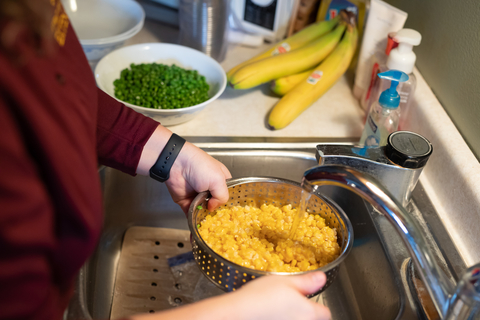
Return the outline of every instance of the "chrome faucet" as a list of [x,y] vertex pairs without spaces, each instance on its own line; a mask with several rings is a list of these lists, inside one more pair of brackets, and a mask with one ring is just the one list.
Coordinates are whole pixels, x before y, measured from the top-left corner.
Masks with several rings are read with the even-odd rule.
[[337,164],[351,167],[375,177],[404,207],[406,207],[420,175],[427,161],[433,150],[432,145],[425,138],[418,134],[406,131],[397,131],[390,135],[386,146],[372,148],[360,146],[340,144],[325,144],[317,145],[317,159],[320,165]]
[[[375,148],[367,149],[343,146],[323,145],[318,146],[320,165],[308,170],[304,173],[302,184],[305,189],[310,192],[315,192],[317,188],[323,185],[333,185],[345,188],[357,194],[366,200],[385,216],[398,232],[405,243],[412,257],[434,303],[442,319],[476,319],[480,310],[480,263],[468,269],[460,280],[455,288],[436,261],[435,256],[428,245],[426,237],[416,220],[411,217],[403,205],[408,199],[420,173],[417,169],[422,169],[429,156],[421,155],[425,149],[420,149],[421,143],[409,141],[404,143],[413,143],[418,150],[413,152],[421,156],[421,160],[413,157],[409,160],[416,166],[420,163],[420,167],[410,169],[399,166],[384,154],[391,154],[383,148]],[[400,183],[408,183],[413,185],[399,187]],[[412,133],[403,132],[402,135]],[[420,135],[413,134],[423,139]],[[365,150],[367,155],[362,154]]]

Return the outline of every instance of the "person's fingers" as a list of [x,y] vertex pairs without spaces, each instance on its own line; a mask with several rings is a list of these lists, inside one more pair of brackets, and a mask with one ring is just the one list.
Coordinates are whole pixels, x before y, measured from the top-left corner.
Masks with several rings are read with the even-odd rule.
[[227,202],[229,198],[229,193],[226,184],[225,180],[222,180],[213,185],[211,185],[209,189],[211,196],[210,200],[208,202],[208,209],[209,211],[213,211],[218,207],[223,204]]
[[232,176],[230,172],[226,166],[222,163],[220,163],[220,166],[222,171],[225,176],[225,179],[229,179],[233,177]]
[[331,318],[331,313],[329,309],[327,307],[317,303],[314,303],[315,317],[315,319],[322,320],[330,320]]
[[226,180],[232,177],[230,172],[226,166],[222,163],[218,161],[218,164],[224,176],[221,183],[213,186],[209,190],[212,196],[208,203],[208,210],[213,211],[228,201],[229,195],[228,189],[226,186]]
[[222,202],[215,198],[210,198],[212,199],[208,200],[208,210],[211,212],[218,208],[219,207],[226,202]]
[[319,290],[325,285],[326,281],[326,276],[324,272],[316,271],[318,272],[313,272],[298,276],[291,277],[292,284],[301,294],[306,295],[313,294]]

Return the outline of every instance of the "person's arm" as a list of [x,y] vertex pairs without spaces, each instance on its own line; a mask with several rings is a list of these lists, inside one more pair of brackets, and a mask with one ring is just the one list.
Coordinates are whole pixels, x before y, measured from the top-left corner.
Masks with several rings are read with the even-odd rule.
[[98,99],[97,124],[97,149],[98,159],[101,164],[120,170],[131,175],[136,175],[136,171],[141,154],[145,145],[159,124],[154,120],[136,112],[132,109],[127,107],[122,103],[114,99],[101,90],[97,89]]
[[131,320],[174,320],[179,319],[202,320],[264,320],[268,319],[285,320],[327,320],[331,318],[330,311],[324,306],[307,299],[306,295],[316,292],[326,283],[326,275],[322,272],[315,272],[297,276],[265,276],[248,283],[239,290],[185,306],[158,313],[154,315],[140,315],[132,317]]
[[[112,98],[99,89],[98,94],[97,147],[100,163],[115,168],[132,175],[139,174],[148,176],[150,169],[154,164],[173,133],[155,121],[136,112]],[[170,178],[165,182],[173,200],[181,206],[182,210],[186,213],[191,202],[199,191],[210,191],[212,195],[208,205],[209,210],[213,210],[228,200],[228,191],[226,185],[226,179],[231,178],[230,172],[224,165],[187,141],[181,150],[170,171]]]
[[[209,190],[212,196],[208,203],[208,208],[211,212],[229,199],[228,190],[226,186],[226,179],[231,178],[231,174],[223,164],[189,142],[186,142],[181,150],[170,171],[170,177],[165,183],[173,199],[182,209],[186,214],[191,203],[198,192]],[[143,149],[137,168],[136,173],[149,176],[149,171],[156,161],[173,133],[168,129],[159,125],[148,140]]]

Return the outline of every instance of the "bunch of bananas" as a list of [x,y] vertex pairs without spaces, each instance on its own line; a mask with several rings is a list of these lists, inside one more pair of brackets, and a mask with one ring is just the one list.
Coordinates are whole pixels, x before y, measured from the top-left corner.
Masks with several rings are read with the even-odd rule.
[[267,82],[272,82],[271,88],[274,92],[282,97],[269,113],[268,122],[271,129],[282,129],[288,125],[335,84],[338,79],[345,73],[352,60],[357,44],[357,30],[354,16],[343,11],[335,19],[315,23],[275,45],[269,50],[232,68],[227,74],[230,86],[236,89],[248,89]]

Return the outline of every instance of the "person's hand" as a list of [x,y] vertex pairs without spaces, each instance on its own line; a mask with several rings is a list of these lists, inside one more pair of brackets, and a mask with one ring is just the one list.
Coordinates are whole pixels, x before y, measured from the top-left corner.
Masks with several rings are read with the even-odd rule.
[[[211,212],[227,201],[229,196],[225,180],[231,178],[231,174],[223,164],[192,144],[186,142],[177,157],[171,169],[169,178],[165,183],[174,201],[179,204],[183,211],[187,214],[190,204],[198,193],[204,191],[210,191],[212,197],[208,203],[208,208]],[[159,125],[144,146],[137,168],[136,173],[148,176],[150,168],[154,165],[160,153],[167,143],[172,134],[171,130]]]
[[232,302],[236,308],[243,309],[244,317],[241,319],[257,320],[263,319],[290,320],[327,320],[331,318],[329,308],[309,300],[305,296],[316,292],[326,284],[326,275],[322,272],[314,272],[296,276],[265,276],[248,283],[235,293],[236,294]]
[[322,272],[314,272],[296,276],[264,276],[248,283],[239,290],[178,308],[172,309],[153,315],[140,315],[132,317],[132,320],[168,320],[179,319],[202,320],[272,320],[330,320],[331,316],[329,309],[306,298],[306,295],[317,292],[326,282],[326,275]]
[[226,179],[232,178],[230,172],[223,164],[192,144],[186,142],[178,156],[170,171],[170,177],[165,183],[174,201],[179,204],[183,211],[187,213],[190,205],[198,192],[209,190],[212,196],[208,202],[208,210],[212,211],[227,201],[229,197],[228,190],[226,184]]

